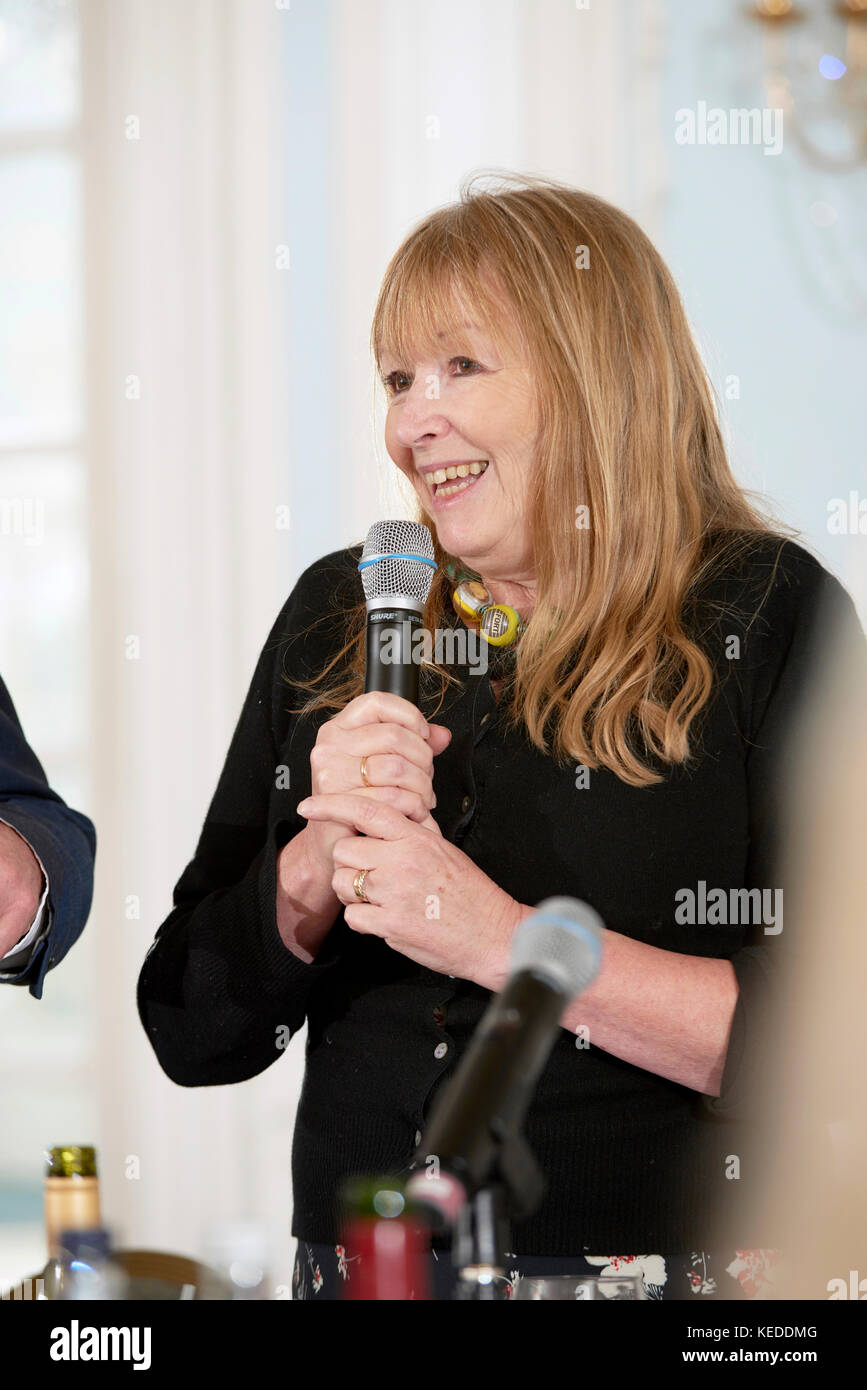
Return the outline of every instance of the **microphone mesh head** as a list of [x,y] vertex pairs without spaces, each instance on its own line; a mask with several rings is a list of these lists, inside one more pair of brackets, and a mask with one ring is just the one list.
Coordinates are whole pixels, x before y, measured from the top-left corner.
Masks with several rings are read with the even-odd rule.
[[511,956],[512,972],[530,970],[548,977],[553,986],[569,997],[579,993],[589,985],[597,975],[601,963],[604,922],[591,906],[580,900],[563,896],[545,899],[518,927],[513,938]]
[[386,595],[404,595],[422,604],[426,603],[436,568],[432,536],[426,525],[406,520],[377,521],[370,529],[365,542],[359,567],[366,600],[370,601]]

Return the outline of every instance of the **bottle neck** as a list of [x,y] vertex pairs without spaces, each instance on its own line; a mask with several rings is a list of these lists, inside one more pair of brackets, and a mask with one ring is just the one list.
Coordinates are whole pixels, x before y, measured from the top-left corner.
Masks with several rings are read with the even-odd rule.
[[102,1226],[99,1185],[96,1175],[82,1175],[60,1176],[50,1174],[45,1178],[44,1197],[44,1214],[48,1259],[56,1259],[60,1256],[62,1234],[66,1231],[96,1230]]

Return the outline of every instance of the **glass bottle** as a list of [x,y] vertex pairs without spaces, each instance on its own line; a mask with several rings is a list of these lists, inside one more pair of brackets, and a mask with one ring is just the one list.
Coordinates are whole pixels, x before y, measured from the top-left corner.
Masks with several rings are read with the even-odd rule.
[[44,1186],[44,1215],[48,1261],[43,1275],[45,1296],[50,1300],[62,1297],[63,1271],[62,1256],[63,1252],[62,1239],[64,1231],[98,1230],[102,1227],[99,1188],[95,1149],[91,1146],[64,1146],[55,1146],[45,1154],[47,1165]]
[[421,1215],[407,1198],[402,1180],[393,1176],[359,1175],[344,1181],[341,1191],[343,1253],[352,1252],[353,1268],[342,1289],[343,1299],[367,1301],[429,1300],[431,1295],[426,1255],[430,1247],[430,1232]]
[[89,1228],[81,1231],[65,1231],[62,1236],[61,1275],[58,1298],[65,1301],[114,1301],[126,1299],[129,1295],[129,1281],[124,1270],[112,1257],[111,1240],[108,1231],[100,1228]]

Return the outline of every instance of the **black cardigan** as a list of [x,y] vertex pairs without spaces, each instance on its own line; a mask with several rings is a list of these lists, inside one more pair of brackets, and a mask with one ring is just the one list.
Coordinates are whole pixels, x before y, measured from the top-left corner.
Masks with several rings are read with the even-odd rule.
[[[865,641],[849,594],[809,553],[791,542],[768,537],[750,559],[728,564],[702,592],[694,627],[718,674],[713,698],[690,732],[701,744],[690,771],[650,763],[666,780],[636,789],[606,770],[591,771],[588,788],[576,789],[575,767],[560,768],[519,733],[506,733],[487,676],[469,675],[435,715],[429,689],[421,697],[422,713],[453,730],[453,740],[435,760],[436,819],[443,833],[516,900],[530,905],[560,893],[590,902],[610,929],[667,950],[731,960],[740,986],[720,1098],[707,1097],[594,1047],[583,1048],[562,1028],[529,1113],[524,1132],[548,1179],[547,1195],[536,1214],[514,1228],[514,1250],[526,1255],[672,1253],[707,1247],[711,1209],[736,1200],[730,1155],[737,1155],[743,1178],[767,1180],[743,1122],[749,1072],[789,938],[763,921],[725,925],[677,922],[679,889],[783,888],[778,861],[781,825],[780,781],[788,730],[806,692],[827,618],[841,619],[849,641]],[[340,912],[314,963],[304,963],[283,946],[275,926],[276,858],[281,847],[305,826],[295,807],[311,790],[309,758],[319,724],[334,711],[304,719],[285,712],[303,699],[280,675],[318,673],[341,637],[340,605],[359,598],[358,545],[326,556],[304,571],[277,619],[260,656],[193,859],[175,886],[173,910],[158,931],[139,976],[138,1001],[141,1020],[164,1071],[180,1086],[227,1084],[253,1077],[280,1058],[287,1035],[308,1024],[305,1079],[297,1115],[292,1158],[294,1236],[334,1244],[340,1237],[336,1188],[348,1172],[407,1172],[433,1102],[464,1051],[492,995],[473,983],[433,973],[369,936],[353,934]],[[775,1244],[773,1231],[742,1229],[741,1247]],[[730,635],[741,638],[740,658],[728,657]]]

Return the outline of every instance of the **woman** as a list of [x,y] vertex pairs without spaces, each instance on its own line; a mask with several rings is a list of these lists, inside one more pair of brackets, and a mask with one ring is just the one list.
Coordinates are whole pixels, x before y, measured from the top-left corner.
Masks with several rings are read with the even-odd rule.
[[[498,192],[463,189],[460,202],[428,217],[409,236],[388,267],[373,320],[372,345],[388,398],[386,449],[416,493],[415,515],[432,529],[438,566],[424,617],[429,631],[461,626],[452,590],[472,578],[521,619],[518,638],[482,673],[458,662],[422,665],[420,709],[396,697],[363,693],[364,605],[357,574],[360,545],[324,557],[301,575],[261,655],[199,843],[141,973],[138,1007],[162,1068],[182,1086],[242,1081],[267,1067],[307,1019],[307,1061],[293,1145],[295,1296],[339,1297],[359,1255],[343,1247],[337,1193],[347,1173],[410,1173],[431,1107],[508,972],[512,933],[539,900],[561,892],[590,902],[607,925],[599,977],[567,1010],[524,1128],[549,1185],[538,1212],[514,1225],[509,1275],[639,1269],[650,1297],[743,1296],[734,1250],[708,1253],[712,1213],[761,1167],[740,1117],[753,1028],[775,986],[781,952],[778,772],[827,605],[855,617],[847,594],[818,563],[750,504],[729,471],[709,387],[670,273],[634,221],[602,200],[550,181],[513,178]],[[753,1224],[738,1243],[748,1251],[773,1249],[773,1235]],[[432,1259],[439,1293],[448,1293],[447,1255]],[[290,710],[290,686],[306,696]]]

